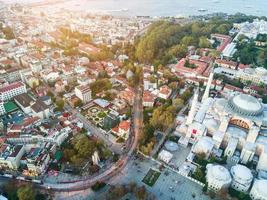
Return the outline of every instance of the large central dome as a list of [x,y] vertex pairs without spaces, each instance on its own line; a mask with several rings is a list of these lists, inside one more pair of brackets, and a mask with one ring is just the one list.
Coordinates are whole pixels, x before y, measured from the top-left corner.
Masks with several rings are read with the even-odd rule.
[[255,116],[261,114],[263,110],[263,107],[261,103],[254,97],[249,95],[243,94],[238,94],[230,99],[228,103],[228,104],[234,112],[235,112],[242,115],[251,116]]

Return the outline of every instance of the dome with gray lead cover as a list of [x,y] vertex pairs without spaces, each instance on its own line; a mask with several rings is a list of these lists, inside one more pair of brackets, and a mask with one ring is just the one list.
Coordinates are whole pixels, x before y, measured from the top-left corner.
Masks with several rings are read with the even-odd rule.
[[230,98],[229,102],[228,100],[228,105],[232,110],[234,112],[241,115],[248,116],[257,116],[262,114],[263,110],[263,106],[261,102],[256,98],[252,96],[244,94],[239,94]]

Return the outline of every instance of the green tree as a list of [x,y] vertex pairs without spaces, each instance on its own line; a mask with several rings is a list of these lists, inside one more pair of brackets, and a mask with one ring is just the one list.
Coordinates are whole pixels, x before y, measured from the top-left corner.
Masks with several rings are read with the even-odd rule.
[[196,45],[197,43],[194,37],[190,36],[184,36],[181,42],[181,44],[187,47],[188,46],[192,45]]
[[180,110],[184,105],[184,100],[180,98],[177,98],[173,100],[173,106],[176,108],[178,109],[176,110]]
[[60,111],[62,111],[64,107],[65,103],[66,102],[62,99],[58,100],[56,102],[57,109]]
[[83,135],[78,139],[76,139],[76,143],[75,143],[74,147],[77,151],[79,155],[80,156],[84,158],[87,157],[91,157],[91,156],[94,152],[96,149],[95,143],[91,140],[88,139],[87,136]]
[[33,187],[28,185],[26,186],[20,187],[17,192],[17,197],[18,195],[19,200],[35,200],[36,193],[33,188]]
[[157,129],[164,130],[168,128],[173,122],[175,114],[175,108],[171,106],[167,107],[162,106],[157,108],[153,111],[153,112],[152,116],[150,120],[150,124]]
[[211,44],[206,37],[203,36],[199,38],[199,47],[202,48],[211,48]]
[[203,183],[207,182],[206,181],[205,174],[201,168],[199,166],[194,173],[193,175],[193,179],[194,178],[199,181]]

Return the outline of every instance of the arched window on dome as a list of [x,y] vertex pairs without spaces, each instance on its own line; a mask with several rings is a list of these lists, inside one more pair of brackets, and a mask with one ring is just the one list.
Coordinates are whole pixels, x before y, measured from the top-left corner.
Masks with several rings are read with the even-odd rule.
[[249,130],[247,129],[250,129],[250,127],[248,123],[243,120],[239,119],[231,119],[229,123],[236,126]]

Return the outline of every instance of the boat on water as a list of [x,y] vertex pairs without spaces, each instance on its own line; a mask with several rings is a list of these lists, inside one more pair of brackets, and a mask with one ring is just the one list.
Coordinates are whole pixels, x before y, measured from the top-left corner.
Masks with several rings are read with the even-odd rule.
[[207,12],[209,10],[202,8],[198,9],[199,12]]
[[218,0],[214,0],[211,2],[216,3],[220,3],[220,1]]

